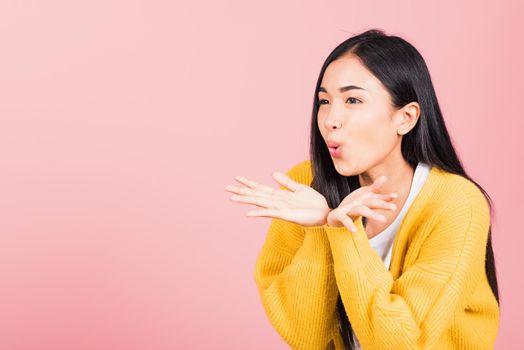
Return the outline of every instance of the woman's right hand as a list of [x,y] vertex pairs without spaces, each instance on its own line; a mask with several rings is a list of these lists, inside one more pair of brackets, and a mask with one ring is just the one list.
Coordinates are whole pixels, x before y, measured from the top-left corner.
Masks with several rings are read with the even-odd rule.
[[288,189],[276,188],[260,184],[240,176],[234,178],[246,187],[238,187],[230,185],[224,189],[235,194],[231,199],[238,202],[256,205],[262,209],[254,210],[247,213],[247,216],[254,217],[264,217],[277,218],[298,224],[304,226],[320,226],[326,224],[326,219],[328,214],[331,210],[324,196],[309,186],[296,182],[285,174],[278,172],[274,172],[273,177],[278,183]]
[[327,221],[328,226],[339,227],[345,226],[353,232],[357,231],[354,221],[360,216],[364,216],[370,219],[374,219],[384,222],[386,221],[386,217],[373,211],[372,209],[384,209],[395,210],[397,206],[393,203],[388,203],[395,198],[398,198],[398,194],[394,193],[386,194],[381,194],[377,192],[387,179],[386,176],[381,176],[375,180],[373,184],[367,186],[363,186],[353,191],[347,196],[343,200],[338,207],[334,209],[328,214]]

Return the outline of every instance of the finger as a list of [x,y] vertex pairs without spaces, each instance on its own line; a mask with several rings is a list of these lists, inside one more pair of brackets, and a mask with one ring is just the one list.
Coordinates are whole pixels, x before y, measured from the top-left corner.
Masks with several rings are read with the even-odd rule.
[[334,213],[335,218],[339,221],[347,228],[351,231],[353,232],[357,232],[357,228],[352,219],[346,214],[342,211],[336,209],[336,213]]
[[395,203],[391,203],[386,201],[379,198],[369,198],[363,202],[364,205],[370,208],[378,209],[382,209],[393,210],[397,209],[397,205]]
[[261,217],[276,218],[283,219],[280,214],[279,210],[273,209],[263,209],[259,210],[255,210],[249,211],[246,215],[246,216],[251,217]]
[[373,198],[376,198],[381,199],[385,201],[390,201],[394,199],[398,198],[398,194],[394,193],[385,194],[375,193],[374,192]]
[[277,171],[272,174],[274,179],[280,184],[287,188],[293,192],[297,190],[302,186],[298,183],[293,180],[286,175],[280,172]]
[[359,215],[366,216],[367,218],[384,222],[387,220],[385,216],[381,214],[375,212],[366,206],[361,204],[362,205],[357,205],[353,206],[350,204],[351,205],[340,207],[339,207],[342,211],[346,213],[346,215],[353,216]]
[[346,227],[351,231],[354,233],[356,233],[358,230],[356,226],[352,220],[347,216],[346,215],[344,219],[342,222],[344,225]]
[[381,175],[383,176],[380,176],[375,180],[371,186],[371,190],[375,192],[376,191],[387,181],[387,177],[385,175]]
[[241,176],[236,176],[235,179],[246,186],[255,189],[271,194],[281,195],[283,191],[279,189],[274,189],[276,188],[264,185],[252,180],[249,180]]
[[242,188],[235,186],[231,185],[227,185],[225,188],[226,191],[236,194],[247,194],[245,193],[244,193]]
[[248,204],[252,204],[260,207],[267,208],[274,208],[276,207],[275,202],[267,198],[262,197],[242,196],[236,195],[231,196],[231,200],[236,202]]
[[253,189],[245,187],[237,187],[232,185],[228,185],[225,189],[229,192],[236,194],[243,195],[249,195],[255,197],[259,197],[272,198],[275,197],[271,194],[257,189]]
[[353,213],[357,212],[357,213],[370,219],[376,220],[381,222],[385,222],[388,220],[387,219],[384,215],[377,213],[368,207],[364,205],[363,205],[358,206],[353,208]]

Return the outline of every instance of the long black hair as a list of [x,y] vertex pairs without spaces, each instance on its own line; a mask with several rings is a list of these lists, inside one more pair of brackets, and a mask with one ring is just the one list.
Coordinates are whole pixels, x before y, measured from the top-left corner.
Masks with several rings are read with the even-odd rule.
[[[350,192],[360,187],[358,176],[342,176],[337,172],[317,124],[317,118],[319,106],[318,93],[325,70],[330,63],[344,55],[350,53],[357,56],[360,60],[384,86],[389,93],[395,108],[400,108],[409,103],[415,101],[420,105],[420,117],[414,128],[404,135],[401,144],[401,154],[414,169],[420,161],[432,166],[436,166],[448,172],[460,175],[473,182],[487,198],[491,214],[493,214],[493,205],[492,200],[483,188],[466,174],[463,166],[456,153],[449,136],[437,99],[428,69],[422,56],[409,42],[397,36],[389,36],[379,29],[371,29],[346,40],[337,46],[329,55],[322,66],[315,90],[310,137],[310,157],[312,165],[313,179],[311,187],[324,195],[331,208],[336,208]],[[490,224],[486,249],[485,266],[486,274],[492,291],[499,305],[499,298],[494,257],[491,240],[491,224]],[[339,292],[337,304],[341,336],[347,349],[354,349],[352,329]]]

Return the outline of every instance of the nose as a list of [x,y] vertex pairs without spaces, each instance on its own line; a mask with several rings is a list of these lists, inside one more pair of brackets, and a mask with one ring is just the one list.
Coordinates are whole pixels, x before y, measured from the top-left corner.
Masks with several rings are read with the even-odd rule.
[[332,108],[329,114],[325,120],[324,123],[325,123],[325,127],[329,130],[333,129],[334,130],[339,129],[342,127],[342,123],[341,118],[335,116],[333,112],[334,108]]

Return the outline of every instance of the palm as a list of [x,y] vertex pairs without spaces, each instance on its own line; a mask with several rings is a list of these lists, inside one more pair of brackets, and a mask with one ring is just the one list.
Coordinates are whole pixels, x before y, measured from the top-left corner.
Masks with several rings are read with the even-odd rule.
[[291,221],[304,226],[313,226],[321,224],[325,221],[326,213],[326,208],[330,209],[324,196],[315,190],[308,186],[304,185],[294,192],[287,191],[289,193],[281,199],[277,199],[275,202],[276,206],[280,211],[281,218],[288,221]]
[[235,177],[238,181],[247,186],[239,188],[231,185],[226,187],[227,190],[236,194],[231,199],[239,202],[256,205],[262,209],[252,211],[247,214],[248,216],[267,217],[277,218],[296,223],[305,226],[313,226],[325,224],[327,215],[330,209],[324,196],[312,188],[306,185],[298,183],[281,173],[275,172],[273,178],[284,187],[276,188],[259,184],[241,177]]
[[331,211],[327,217],[327,225],[336,227],[345,226],[354,231],[356,230],[354,223],[359,216],[363,216],[385,222],[386,217],[373,211],[377,209],[381,209],[396,210],[396,204],[388,203],[399,196],[395,193],[383,194],[378,193],[381,187],[386,180],[386,176],[380,176],[371,185],[361,187],[347,195],[335,209]]

